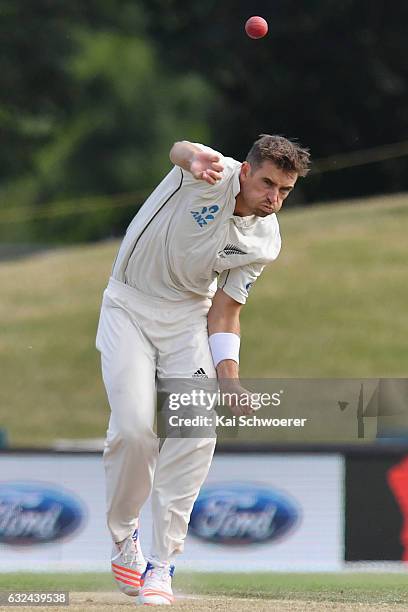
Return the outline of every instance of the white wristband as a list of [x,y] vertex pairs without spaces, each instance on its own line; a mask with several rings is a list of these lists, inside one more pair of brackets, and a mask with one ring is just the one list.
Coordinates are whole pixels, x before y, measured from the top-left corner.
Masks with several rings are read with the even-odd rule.
[[222,360],[229,359],[235,361],[239,364],[240,337],[234,333],[213,333],[209,338],[209,343],[215,368]]

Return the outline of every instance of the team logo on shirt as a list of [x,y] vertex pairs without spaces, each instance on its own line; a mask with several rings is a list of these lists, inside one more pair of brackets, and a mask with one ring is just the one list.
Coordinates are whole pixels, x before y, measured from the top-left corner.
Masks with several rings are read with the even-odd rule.
[[220,258],[224,258],[230,255],[243,255],[248,253],[244,251],[235,245],[233,244],[227,244],[222,250],[217,253]]
[[214,204],[208,207],[202,207],[201,211],[190,211],[193,217],[200,227],[207,225],[210,221],[214,220],[216,214],[219,210],[219,206]]

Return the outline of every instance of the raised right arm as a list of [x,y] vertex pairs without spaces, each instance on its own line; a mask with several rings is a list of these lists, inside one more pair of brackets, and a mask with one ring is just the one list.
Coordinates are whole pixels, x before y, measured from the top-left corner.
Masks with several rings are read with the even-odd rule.
[[172,163],[191,173],[197,180],[203,180],[212,185],[222,178],[223,165],[219,161],[219,155],[201,149],[192,143],[187,141],[181,141],[174,144],[170,152],[170,159]]

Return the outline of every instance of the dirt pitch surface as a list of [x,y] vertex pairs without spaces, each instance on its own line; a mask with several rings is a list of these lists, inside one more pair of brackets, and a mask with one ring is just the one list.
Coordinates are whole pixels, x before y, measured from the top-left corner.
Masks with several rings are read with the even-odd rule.
[[[263,612],[267,611],[280,612],[352,612],[356,611],[363,612],[407,612],[407,605],[381,603],[373,604],[346,603],[323,601],[319,602],[296,600],[250,599],[243,598],[179,595],[171,609],[192,612]],[[70,606],[58,608],[59,611],[75,612],[98,611],[122,612],[135,607],[135,599],[113,592],[70,592]],[[37,612],[41,610],[55,612],[57,608],[48,606],[40,607],[24,607],[20,610],[27,612]],[[6,609],[16,609],[10,606]]]

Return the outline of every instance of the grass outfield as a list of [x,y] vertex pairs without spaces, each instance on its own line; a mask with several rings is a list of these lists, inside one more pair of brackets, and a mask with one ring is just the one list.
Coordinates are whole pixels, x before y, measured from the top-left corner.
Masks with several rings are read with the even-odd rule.
[[[283,251],[277,262],[267,268],[255,287],[242,314],[242,352],[241,373],[243,378],[324,377],[406,377],[408,355],[408,319],[406,312],[408,289],[406,266],[408,259],[408,196],[402,195],[341,204],[286,211],[279,215],[283,238]],[[44,446],[56,438],[103,437],[109,412],[99,373],[99,357],[94,347],[99,305],[118,246],[118,241],[45,252],[22,259],[0,263],[2,298],[0,305],[0,369],[2,376],[0,391],[0,427],[7,428],[11,445]]]
[[[406,574],[370,574],[366,573],[326,574],[242,573],[238,574],[218,573],[179,573],[174,580],[175,593],[235,598],[239,600],[246,599],[291,601],[296,600],[315,602],[328,602],[374,604],[387,604],[408,605],[408,584]],[[115,592],[116,588],[110,575],[105,573],[59,574],[14,573],[0,575],[0,590],[65,590],[75,592]]]

